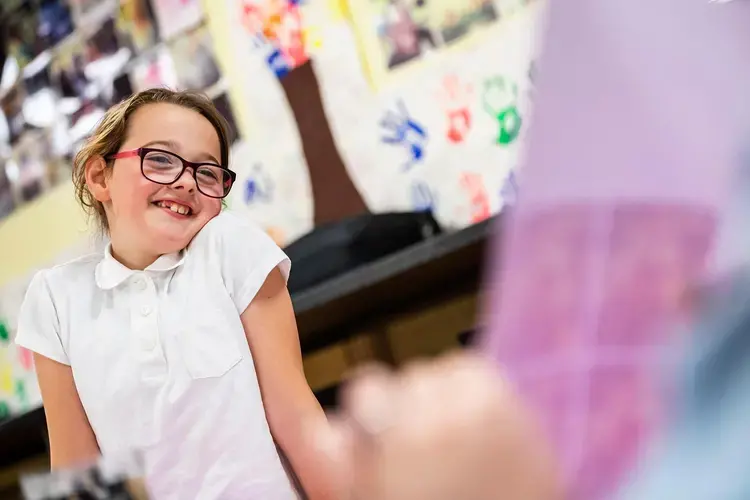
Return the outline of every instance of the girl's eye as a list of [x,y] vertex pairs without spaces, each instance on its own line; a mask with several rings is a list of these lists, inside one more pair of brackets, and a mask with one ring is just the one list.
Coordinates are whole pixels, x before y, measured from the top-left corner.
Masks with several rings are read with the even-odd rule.
[[151,162],[165,164],[172,164],[173,162],[171,158],[165,155],[152,155],[148,157],[147,156],[147,160]]
[[218,181],[219,177],[213,169],[204,167],[200,169],[197,173],[202,179],[202,180],[214,182]]

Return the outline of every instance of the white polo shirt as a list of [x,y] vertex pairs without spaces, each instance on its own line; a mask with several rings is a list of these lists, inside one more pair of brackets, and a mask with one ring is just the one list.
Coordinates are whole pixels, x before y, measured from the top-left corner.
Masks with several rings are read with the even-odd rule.
[[223,213],[210,221],[181,254],[164,255],[144,271],[131,271],[113,258],[108,248],[104,255],[90,255],[39,273],[33,279],[21,309],[16,342],[26,348],[71,367],[80,398],[104,456],[124,456],[134,450],[142,454],[153,499],[285,500],[298,498],[277,451],[266,420],[252,357],[240,318],[271,271],[278,266],[286,278],[291,265],[287,257],[262,230],[230,213]]

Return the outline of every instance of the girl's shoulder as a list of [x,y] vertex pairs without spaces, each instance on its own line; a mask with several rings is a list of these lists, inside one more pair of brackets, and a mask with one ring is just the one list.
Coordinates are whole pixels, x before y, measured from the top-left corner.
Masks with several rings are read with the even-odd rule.
[[237,252],[254,254],[279,251],[278,247],[268,234],[252,221],[228,210],[225,210],[209,221],[194,238],[187,249],[192,250],[207,250],[213,252],[233,254]]
[[44,285],[49,291],[53,298],[57,295],[66,295],[75,294],[80,288],[95,284],[95,268],[102,259],[102,253],[91,253],[60,264],[48,268],[37,271],[31,281],[31,285],[35,284],[38,286]]

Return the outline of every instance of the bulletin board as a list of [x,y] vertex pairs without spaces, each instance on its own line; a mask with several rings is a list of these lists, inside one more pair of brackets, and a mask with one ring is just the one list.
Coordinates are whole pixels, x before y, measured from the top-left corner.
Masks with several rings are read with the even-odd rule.
[[[375,22],[383,2],[321,1],[225,0],[227,11],[236,13],[230,27],[234,62],[248,68],[238,83],[252,125],[248,134],[255,160],[239,168],[239,183],[252,187],[231,204],[251,216],[275,224],[287,232],[287,240],[308,231],[320,223],[321,205],[337,199],[319,183],[335,183],[343,200],[355,191],[370,212],[431,210],[447,228],[460,228],[487,219],[515,198],[515,169],[523,150],[524,136],[530,123],[535,55],[544,7],[543,2],[468,2],[473,6],[453,17],[448,16],[458,2],[436,2],[425,12],[417,12],[417,0],[394,3],[411,5],[414,22],[410,24],[413,36],[424,38],[419,56],[400,59],[387,54],[382,20]],[[315,75],[304,100],[295,98],[288,81],[301,79],[311,67]],[[310,117],[318,129],[330,129],[332,140],[311,144]],[[276,196],[261,186],[282,186],[301,197]],[[320,99],[325,116],[310,112]],[[430,35],[420,33],[419,22],[430,28]],[[354,214],[354,208],[338,216]],[[285,144],[282,152],[273,145]]]

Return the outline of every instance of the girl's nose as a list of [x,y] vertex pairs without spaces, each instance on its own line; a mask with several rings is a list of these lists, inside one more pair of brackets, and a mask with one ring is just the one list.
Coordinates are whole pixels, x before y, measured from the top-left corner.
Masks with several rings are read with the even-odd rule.
[[192,169],[189,167],[184,170],[182,174],[171,186],[172,188],[177,189],[185,189],[192,193],[197,188],[196,183],[194,178]]

